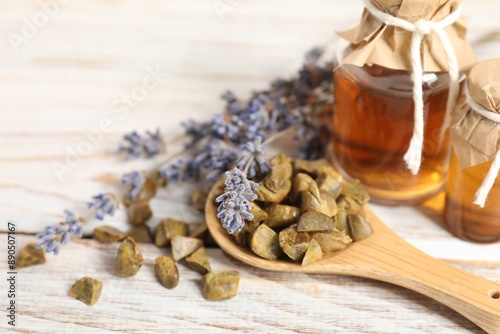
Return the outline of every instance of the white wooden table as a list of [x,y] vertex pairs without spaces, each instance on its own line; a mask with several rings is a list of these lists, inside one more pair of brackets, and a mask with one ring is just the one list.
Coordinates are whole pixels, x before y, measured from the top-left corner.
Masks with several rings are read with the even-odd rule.
[[[0,231],[6,231],[7,220],[16,221],[18,232],[35,233],[61,219],[63,209],[81,212],[90,196],[100,192],[117,192],[119,176],[131,170],[149,168],[155,161],[123,161],[113,153],[122,134],[127,131],[161,128],[169,139],[181,133],[179,122],[187,118],[207,118],[221,109],[220,93],[229,88],[239,95],[246,96],[254,89],[263,89],[274,78],[295,74],[305,50],[332,39],[334,31],[348,27],[358,20],[362,9],[360,1],[323,0],[296,1],[220,0],[163,1],[157,0],[16,1],[0,0],[0,183]],[[124,279],[113,275],[113,262],[117,245],[103,245],[86,239],[68,244],[57,257],[49,255],[47,265],[27,268],[20,272],[18,286],[18,327],[10,328],[2,312],[0,332],[39,333],[106,333],[119,332],[142,333],[218,333],[235,332],[294,333],[482,333],[479,328],[449,309],[421,295],[383,283],[351,277],[271,273],[249,267],[227,257],[218,249],[208,250],[213,269],[237,269],[242,275],[239,296],[227,302],[206,302],[198,289],[199,275],[180,265],[181,282],[175,290],[166,290],[159,285],[154,276],[153,264],[156,256],[165,252],[153,246],[141,246],[146,264],[134,278]],[[443,229],[439,211],[443,196],[418,208],[387,208],[374,206],[374,210],[399,234],[417,247],[433,256],[494,281],[500,282],[500,244],[481,245],[463,242],[452,237]],[[492,0],[465,1],[464,7],[469,19],[470,35],[480,59],[500,55],[498,41],[500,2]],[[189,187],[161,190],[153,204],[155,216],[149,223],[152,227],[163,217],[180,218],[194,223],[203,221],[203,217],[188,205]],[[67,296],[71,284],[84,275],[105,281],[100,302],[91,308]],[[6,273],[6,233],[0,233],[0,272]],[[126,230],[125,214],[121,211],[106,223]],[[112,129],[95,136],[93,144],[85,144],[89,134],[95,134],[103,122],[110,122]],[[161,75],[156,82],[150,80],[144,96],[139,94],[151,71],[158,71]],[[6,280],[0,279],[1,309],[6,307]],[[18,248],[33,240],[34,236],[17,234]],[[91,221],[85,226],[88,233],[99,223]],[[87,152],[78,158],[74,152]],[[42,3],[53,4],[43,10]]]

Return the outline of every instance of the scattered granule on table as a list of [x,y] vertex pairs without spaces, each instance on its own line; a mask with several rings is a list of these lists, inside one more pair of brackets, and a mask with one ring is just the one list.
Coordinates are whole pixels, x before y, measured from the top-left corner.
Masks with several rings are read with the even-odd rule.
[[128,236],[121,244],[117,252],[117,256],[115,262],[115,271],[118,276],[123,277],[127,277],[134,276],[138,272],[141,267],[143,263],[143,257],[137,246],[137,245],[133,239]]
[[184,222],[172,219],[166,218],[168,219],[164,219],[158,224],[155,235],[155,244],[159,247],[164,247],[170,245],[172,239],[176,236],[184,236],[188,235],[188,225]]
[[99,241],[102,243],[111,243],[119,241],[121,241],[126,238],[126,234],[115,228],[111,226],[103,225],[104,226],[99,226],[95,228],[94,229],[94,237]]
[[69,291],[68,295],[77,299],[81,301],[90,306],[93,306],[98,300],[100,296],[102,289],[103,284],[101,281],[94,279],[90,277],[83,277],[75,282]]
[[188,237],[182,236],[177,236],[172,239],[172,250],[173,258],[176,262],[184,258],[203,246],[203,241],[199,239],[195,238]]
[[190,255],[185,259],[187,267],[194,271],[195,271],[203,275],[204,275],[211,271],[211,267],[209,261],[206,251],[205,247],[201,247]]
[[36,243],[29,243],[22,248],[18,257],[16,260],[16,265],[14,266],[18,269],[30,266],[46,263],[45,253],[43,249],[36,249]]
[[179,281],[179,274],[178,269],[174,260],[167,256],[158,256],[155,261],[155,271],[159,279],[163,286],[169,289],[173,289],[178,285]]
[[240,276],[239,272],[232,270],[222,270],[208,273],[202,278],[201,283],[201,287],[202,293],[204,298],[208,300],[217,301],[224,300],[232,298],[237,295],[239,286]]
[[204,211],[208,195],[206,192],[201,189],[197,189],[193,191],[191,198],[191,202],[193,207],[198,210],[202,212]]
[[207,227],[206,223],[199,223],[201,224],[196,224],[194,228],[191,230],[190,231],[188,236],[191,237],[203,240],[205,240],[208,234],[208,225]]
[[132,225],[140,225],[145,223],[154,215],[148,201],[143,201],[141,202],[135,202],[128,206],[127,210],[127,214],[129,221]]
[[127,236],[132,238],[137,243],[154,243],[153,238],[150,230],[148,226],[144,224],[142,225],[136,226],[127,232]]

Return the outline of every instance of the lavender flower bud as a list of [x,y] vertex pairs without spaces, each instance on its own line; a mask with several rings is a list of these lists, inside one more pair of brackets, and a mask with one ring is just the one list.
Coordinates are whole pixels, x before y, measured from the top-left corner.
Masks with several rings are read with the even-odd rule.
[[221,203],[218,208],[218,212],[217,216],[221,221],[222,226],[231,234],[242,230],[244,226],[244,221],[253,219],[253,215],[247,211],[252,209],[251,201],[255,200],[258,197],[252,192],[258,188],[258,184],[252,181],[249,181],[244,173],[236,167],[231,171],[226,172],[225,192],[215,199],[217,203]]
[[165,149],[165,145],[159,129],[154,132],[146,131],[146,134],[143,136],[139,135],[136,131],[133,131],[124,135],[123,141],[119,146],[119,152],[126,152],[127,154],[126,159],[134,159],[143,156],[150,158],[162,153]]
[[139,193],[145,182],[145,178],[143,174],[137,171],[134,171],[123,175],[122,180],[122,184],[126,185],[130,185],[131,187],[130,191],[126,194],[129,199],[134,199]]
[[239,158],[236,163],[237,167],[244,170],[248,170],[248,177],[253,178],[259,173],[265,174],[271,170],[271,166],[269,162],[264,159],[263,154],[262,141],[261,137],[257,137],[254,142],[247,142],[246,144],[241,146],[241,153]]
[[43,240],[40,244],[37,245],[36,249],[45,249],[45,252],[48,253],[52,252],[57,255],[62,245],[66,244],[70,241],[72,237],[82,238],[82,224],[75,216],[72,212],[65,210],[64,212],[66,216],[65,221],[60,223],[56,225],[50,226],[45,227],[45,231],[37,234],[36,237]]
[[193,163],[193,159],[182,158],[178,160],[173,164],[165,168],[159,170],[160,176],[169,182],[174,183],[181,181],[186,181],[196,176],[196,172]]
[[95,218],[99,220],[103,220],[105,215],[113,216],[116,208],[118,204],[114,196],[115,195],[102,193],[92,197],[92,201],[87,203],[89,209],[92,209],[94,212]]

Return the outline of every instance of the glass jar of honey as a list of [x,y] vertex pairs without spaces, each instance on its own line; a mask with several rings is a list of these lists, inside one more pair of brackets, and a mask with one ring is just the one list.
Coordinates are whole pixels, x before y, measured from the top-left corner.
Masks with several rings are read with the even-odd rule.
[[[464,22],[460,14],[460,1],[448,1],[443,4],[425,0],[409,1],[379,0],[375,2],[365,1],[366,7],[360,25],[353,29],[339,34],[348,43],[337,55],[340,65],[334,72],[334,89],[335,103],[333,117],[333,164],[347,178],[358,178],[366,187],[374,202],[391,205],[419,203],[439,192],[444,186],[449,165],[450,149],[448,133],[443,131],[446,125],[449,113],[462,91],[462,84],[465,78],[464,72],[474,64],[475,59],[463,33]],[[433,30],[424,31],[427,22],[440,22],[455,16],[443,30],[446,40],[442,41]],[[384,19],[385,15],[403,21],[400,26]],[[448,64],[449,57],[454,57],[459,65],[456,69]],[[415,34],[421,34],[417,47],[411,42]],[[445,50],[442,44],[448,42],[453,46]]]
[[451,137],[453,148],[453,154],[451,162],[444,216],[447,227],[456,236],[463,239],[479,242],[492,242],[500,240],[500,179],[497,174],[500,167],[500,59],[494,59],[478,63],[471,71],[468,81],[468,97],[458,104],[452,118]]

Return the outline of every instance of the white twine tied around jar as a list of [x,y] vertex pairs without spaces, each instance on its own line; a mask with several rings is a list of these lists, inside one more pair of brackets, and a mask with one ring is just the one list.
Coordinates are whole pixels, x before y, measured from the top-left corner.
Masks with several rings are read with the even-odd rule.
[[[475,194],[476,198],[474,204],[478,205],[482,208],[485,206],[486,200],[493,186],[500,171],[500,147],[494,159],[492,164],[482,184]],[[500,123],[500,114],[494,112],[484,107],[476,102],[470,95],[467,90],[467,102],[471,109],[478,113],[480,115],[496,123]]]
[[369,0],[364,0],[365,7],[373,16],[385,24],[390,26],[394,26],[412,32],[411,47],[410,51],[412,70],[414,110],[414,128],[409,148],[404,157],[405,162],[413,175],[417,174],[421,167],[423,146],[424,142],[424,125],[423,80],[423,70],[420,50],[424,36],[434,33],[438,36],[446,55],[448,64],[448,71],[450,78],[449,91],[445,119],[441,130],[440,139],[442,143],[446,132],[449,127],[451,122],[451,113],[454,107],[459,90],[459,70],[457,58],[454,49],[448,36],[444,28],[454,23],[460,18],[462,11],[461,5],[444,19],[436,22],[425,20],[419,20],[413,23],[381,11]]

